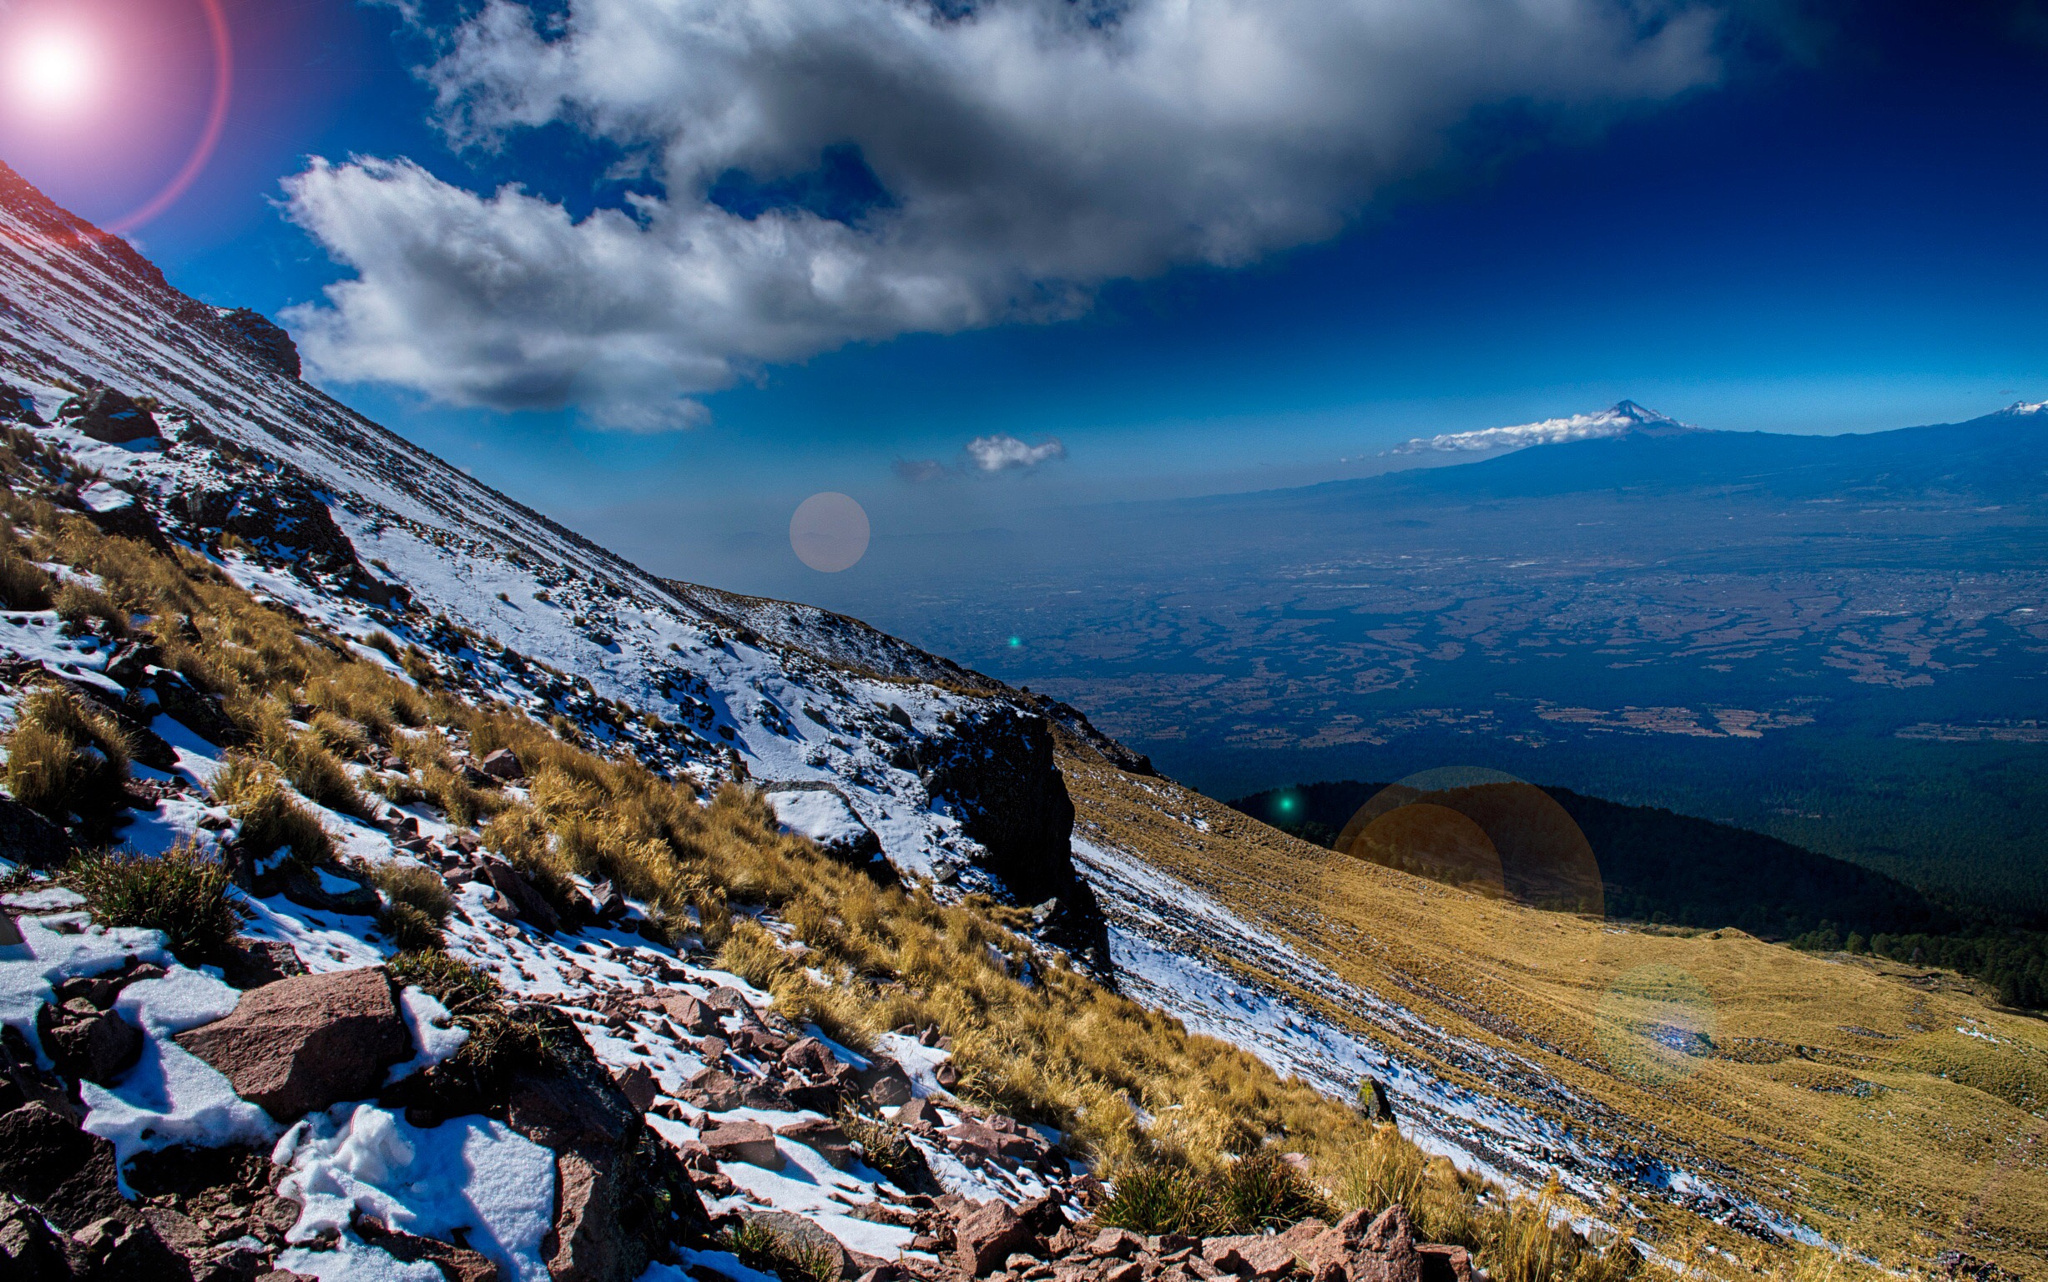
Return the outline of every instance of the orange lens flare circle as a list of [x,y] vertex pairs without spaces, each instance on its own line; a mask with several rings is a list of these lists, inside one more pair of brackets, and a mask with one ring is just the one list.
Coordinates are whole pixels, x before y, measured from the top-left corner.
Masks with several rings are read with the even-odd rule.
[[1333,845],[1341,853],[1463,888],[1471,892],[1544,908],[1598,916],[1604,915],[1604,887],[1591,845],[1563,807],[1538,787],[1501,772],[1474,767],[1447,767],[1415,774],[1380,791],[1354,814]]
[[232,94],[233,52],[228,22],[218,0],[197,0],[206,20],[213,53],[214,72],[206,118],[199,135],[180,169],[160,190],[134,210],[106,224],[106,231],[117,234],[131,231],[157,217],[179,199],[203,171],[218,144],[224,129]]

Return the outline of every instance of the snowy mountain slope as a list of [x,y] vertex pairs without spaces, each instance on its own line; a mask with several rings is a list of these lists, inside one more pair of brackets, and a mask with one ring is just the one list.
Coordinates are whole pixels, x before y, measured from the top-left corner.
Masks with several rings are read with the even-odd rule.
[[[567,714],[591,735],[698,778],[829,784],[842,792],[899,871],[1005,893],[1004,873],[1040,898],[1071,885],[1063,841],[1044,839],[1037,815],[1011,816],[969,794],[985,782],[957,769],[936,789],[931,782],[946,761],[990,752],[1050,763],[1045,721],[1015,704],[1003,687],[821,612],[782,609],[661,581],[451,467],[298,380],[288,338],[249,313],[225,314],[181,295],[123,241],[91,229],[0,166],[0,372],[39,418],[50,421],[75,390],[99,383],[154,403],[163,434],[114,445],[56,425],[56,438],[108,478],[110,507],[134,491],[164,530],[206,544],[234,532],[272,568],[248,567],[244,579],[339,631],[365,638],[384,630],[431,653],[473,692],[547,715]],[[1056,774],[1035,780],[1039,793],[1058,791]]]
[[1603,411],[1516,425],[1414,438],[1384,452],[1390,455],[1401,456],[1434,453],[1475,453],[1521,449],[1529,446],[1634,435],[1669,435],[1699,430],[1660,413],[1645,408],[1626,399]]

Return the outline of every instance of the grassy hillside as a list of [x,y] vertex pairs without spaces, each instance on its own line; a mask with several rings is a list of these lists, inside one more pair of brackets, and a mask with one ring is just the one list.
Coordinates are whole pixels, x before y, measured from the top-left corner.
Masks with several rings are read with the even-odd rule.
[[[1873,951],[1904,963],[1935,965],[1964,972],[1989,984],[2006,1004],[2034,1009],[2048,1006],[2048,933],[2035,913],[1993,910],[1907,885],[1895,878],[1770,836],[1653,807],[1622,804],[1560,788],[1545,789],[1577,824],[1592,848],[1605,889],[1605,915],[1615,919],[1709,929],[1732,927],[1757,937],[1819,951]],[[1229,803],[1315,845],[1332,846],[1348,819],[1385,785],[1344,780],[1268,790]]]
[[[1688,935],[1542,911],[1449,888],[1319,848],[1183,788],[1134,778],[1077,757],[1066,764],[1084,835],[1132,852],[1256,922],[1365,991],[1398,1003],[1438,1027],[1509,1053],[1541,1072],[1525,1078],[1477,1074],[1420,1046],[1406,1051],[1482,1098],[1515,1098],[1571,1135],[1607,1136],[1622,1147],[1707,1169],[1766,1208],[1897,1265],[1958,1249],[2028,1277],[2048,1269],[2048,1090],[2048,1026],[1994,1009],[1968,990],[1876,958],[1798,953],[1731,929]],[[1654,1238],[1675,1245],[1700,1230],[1733,1256],[1764,1268],[1772,1254],[1751,1237],[1705,1225],[1643,1198],[1605,1210],[1633,1218]],[[1657,1039],[1682,1008],[1699,1032],[1674,1054]],[[1542,1097],[1542,1083],[1563,1083],[1577,1102],[1568,1116]],[[1362,1011],[1327,1008],[1326,1019],[1369,1030]]]

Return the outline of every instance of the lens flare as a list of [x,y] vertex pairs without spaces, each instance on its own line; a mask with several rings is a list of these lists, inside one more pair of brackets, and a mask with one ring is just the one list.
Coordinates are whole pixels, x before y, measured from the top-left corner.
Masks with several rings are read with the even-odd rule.
[[806,499],[796,510],[789,525],[792,548],[800,560],[812,569],[825,573],[837,573],[850,568],[864,557],[870,540],[870,524],[866,513],[857,501],[841,492],[823,492]]
[[1598,916],[1604,914],[1604,887],[1591,845],[1567,812],[1542,789],[1504,773],[1477,767],[1447,767],[1418,773],[1380,791],[1353,815],[1333,845],[1340,852],[1490,896],[1555,910]]
[[15,98],[25,108],[48,118],[75,115],[92,101],[101,81],[100,55],[94,44],[79,31],[55,27],[32,31],[16,41],[7,61],[8,79]]

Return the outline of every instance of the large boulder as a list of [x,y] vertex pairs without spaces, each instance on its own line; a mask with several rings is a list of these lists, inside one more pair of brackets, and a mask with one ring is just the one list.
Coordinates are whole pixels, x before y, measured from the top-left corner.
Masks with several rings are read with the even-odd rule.
[[413,1055],[412,1039],[398,1008],[388,976],[380,966],[322,974],[289,977],[246,992],[227,1018],[175,1035],[179,1045],[227,1076],[239,1096],[258,1104],[281,1123],[345,1100],[376,1095],[389,1068]]
[[66,400],[58,411],[60,423],[104,443],[121,444],[158,437],[159,429],[153,414],[122,391],[99,384]]
[[325,496],[308,482],[293,475],[277,480],[268,479],[229,489],[191,489],[178,496],[171,505],[172,512],[201,535],[229,534],[295,567],[356,581],[370,578],[359,562],[354,546],[335,521]]
[[115,1152],[111,1142],[80,1130],[72,1116],[43,1101],[35,1101],[0,1116],[0,1189],[36,1206],[50,1222],[71,1233],[95,1221],[127,1211],[128,1205],[119,1192]]

